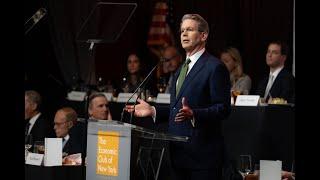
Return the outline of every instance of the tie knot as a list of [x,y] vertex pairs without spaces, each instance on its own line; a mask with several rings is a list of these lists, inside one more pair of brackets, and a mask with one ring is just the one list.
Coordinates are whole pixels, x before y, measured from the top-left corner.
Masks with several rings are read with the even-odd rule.
[[185,62],[186,65],[188,65],[191,61],[188,57]]
[[269,77],[272,81],[274,77],[274,75],[271,75]]

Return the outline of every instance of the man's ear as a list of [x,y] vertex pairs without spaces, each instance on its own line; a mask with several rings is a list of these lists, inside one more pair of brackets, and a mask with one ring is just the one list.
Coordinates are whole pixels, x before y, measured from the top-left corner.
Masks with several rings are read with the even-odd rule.
[[201,39],[202,41],[206,41],[208,37],[208,33],[204,32],[202,32]]
[[35,103],[31,103],[31,108],[34,112],[36,110],[38,105]]
[[287,58],[287,55],[281,55],[282,61],[285,62]]
[[88,115],[91,116],[92,114],[92,110],[90,109],[88,109]]
[[68,123],[68,127],[69,129],[73,126],[73,122],[71,121],[66,122]]

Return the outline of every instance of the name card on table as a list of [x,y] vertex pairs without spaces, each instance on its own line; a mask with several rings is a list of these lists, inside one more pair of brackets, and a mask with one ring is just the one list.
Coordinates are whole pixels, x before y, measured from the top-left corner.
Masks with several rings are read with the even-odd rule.
[[113,97],[112,93],[103,93],[106,97],[109,102],[113,101],[112,100],[112,96]]
[[44,162],[44,166],[62,166],[62,138],[45,138],[45,149]]
[[[124,103],[126,103],[128,100],[132,95],[132,93],[119,93],[117,100],[117,102]],[[134,103],[137,98],[137,94],[135,94],[131,99],[129,102]]]
[[73,101],[84,101],[86,94],[86,92],[74,91],[70,91],[72,92],[68,93],[68,95],[67,99]]
[[238,95],[236,99],[235,106],[256,106],[258,105],[260,96],[258,95]]
[[28,153],[26,161],[26,164],[34,165],[39,166],[41,166],[43,159],[44,155],[42,154],[32,153]]
[[261,160],[260,161],[260,167],[259,180],[281,180],[281,173],[282,165],[282,161]]
[[166,93],[158,93],[156,101],[156,103],[170,104],[170,94]]

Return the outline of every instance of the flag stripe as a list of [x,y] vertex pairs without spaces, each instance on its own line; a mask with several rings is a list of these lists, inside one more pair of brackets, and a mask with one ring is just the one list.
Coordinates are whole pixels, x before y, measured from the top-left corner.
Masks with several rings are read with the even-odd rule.
[[167,3],[165,2],[156,2],[154,12],[148,35],[148,39],[147,42],[148,46],[164,46],[173,44],[173,41],[171,32],[167,22],[168,8]]

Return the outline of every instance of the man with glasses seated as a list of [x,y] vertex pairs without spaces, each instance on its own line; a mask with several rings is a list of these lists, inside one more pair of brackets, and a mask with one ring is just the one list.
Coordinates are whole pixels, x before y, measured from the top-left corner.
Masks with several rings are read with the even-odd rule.
[[163,68],[165,73],[168,74],[167,84],[166,86],[165,93],[169,93],[170,87],[171,89],[172,84],[174,84],[173,79],[174,74],[179,67],[182,61],[182,58],[180,54],[177,49],[173,46],[170,46],[164,49],[163,57],[165,60],[165,62],[163,64]]
[[84,147],[81,139],[78,135],[71,132],[72,127],[73,128],[77,121],[77,114],[74,109],[73,109],[69,107],[65,107],[58,110],[55,115],[54,122],[54,127],[55,133],[57,138],[63,138],[63,142],[62,146],[63,148],[63,152],[69,155],[79,153],[83,153],[83,147]]

